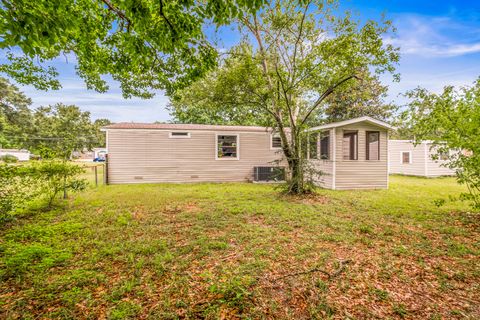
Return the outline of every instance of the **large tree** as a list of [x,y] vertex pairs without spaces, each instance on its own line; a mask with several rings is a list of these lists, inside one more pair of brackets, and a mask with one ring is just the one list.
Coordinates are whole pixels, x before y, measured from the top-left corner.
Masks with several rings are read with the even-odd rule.
[[7,79],[0,78],[0,146],[3,148],[16,148],[21,147],[23,143],[33,129],[32,123],[33,119],[31,111],[29,107],[31,103],[31,99],[29,98],[15,86],[10,83]]
[[463,198],[472,201],[474,208],[480,211],[480,77],[473,85],[457,89],[451,86],[445,87],[442,93],[436,94],[420,88],[407,93],[407,97],[411,99],[408,110],[404,111],[405,126],[418,142],[425,140],[431,141],[437,153],[434,158],[439,158],[440,153],[448,155],[447,166],[456,170],[458,182],[467,186],[469,192],[463,195]]
[[[351,17],[349,13],[338,15],[338,8],[333,1],[285,1],[272,1],[269,8],[258,13],[243,16],[237,21],[247,45],[242,45],[229,52],[235,62],[230,69],[228,63],[221,67],[221,84],[210,78],[213,85],[207,83],[205,90],[212,91],[218,99],[224,99],[215,103],[226,108],[245,108],[255,114],[260,114],[262,123],[271,123],[278,131],[282,140],[282,149],[288,164],[290,174],[289,191],[299,193],[307,191],[309,186],[305,183],[302,144],[308,123],[331,94],[347,85],[356,86],[363,84],[361,76],[364,70],[370,70],[374,74],[385,72],[394,72],[394,67],[398,59],[398,50],[392,46],[383,44],[382,37],[392,29],[389,20],[381,23],[369,20],[362,24]],[[221,88],[222,94],[215,94],[217,88]],[[235,96],[235,104],[230,103]]]
[[250,45],[244,43],[236,47],[232,48],[226,58],[221,61],[219,67],[211,71],[203,78],[182,90],[177,90],[171,98],[168,108],[175,122],[186,123],[229,125],[248,125],[273,126],[274,122],[269,114],[265,113],[263,109],[258,107],[258,102],[252,97],[251,102],[248,97],[252,95],[250,89],[242,83],[242,79],[262,77],[260,69],[245,64],[244,55],[252,55],[253,51]]
[[358,74],[362,81],[349,83],[343,86],[341,89],[334,92],[327,98],[321,112],[319,112],[320,120],[331,122],[345,120],[363,116],[369,116],[379,120],[387,121],[392,117],[397,108],[393,103],[386,102],[388,86],[382,84],[377,75],[372,75],[367,70]]
[[77,74],[84,79],[88,88],[103,92],[109,89],[103,75],[110,75],[115,80],[119,81],[125,96],[151,97],[154,88],[171,90],[184,85],[204,74],[206,70],[215,65],[217,52],[203,32],[210,22],[217,27],[246,12],[254,12],[262,6],[264,0],[212,0],[202,1],[180,0],[36,0],[2,0],[0,8],[0,49],[4,49],[8,62],[0,65],[0,70],[22,84],[32,84],[40,89],[60,88],[60,84],[57,79],[58,72],[49,62],[57,58],[76,59]]
[[31,137],[29,144],[31,150],[37,152],[44,158],[53,158],[70,159],[73,151],[77,151],[90,150],[103,142],[98,137],[98,126],[92,123],[89,112],[81,111],[80,108],[74,105],[65,105],[60,103],[52,106],[40,107],[35,110],[34,115],[34,125],[37,129],[35,137]]

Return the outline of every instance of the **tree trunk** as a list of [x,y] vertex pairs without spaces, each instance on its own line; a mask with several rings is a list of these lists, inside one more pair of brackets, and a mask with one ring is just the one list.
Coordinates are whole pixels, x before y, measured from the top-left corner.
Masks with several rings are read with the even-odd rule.
[[290,178],[289,185],[288,189],[289,193],[296,194],[302,194],[307,192],[304,182],[303,161],[300,144],[297,138],[292,135],[292,139],[295,139],[295,141],[292,145],[291,150],[293,151],[291,155],[287,159],[288,164],[290,173]]

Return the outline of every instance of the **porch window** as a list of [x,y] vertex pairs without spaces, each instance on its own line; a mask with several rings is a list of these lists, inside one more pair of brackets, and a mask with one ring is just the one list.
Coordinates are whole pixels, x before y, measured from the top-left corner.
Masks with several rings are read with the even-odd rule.
[[367,141],[366,150],[366,160],[381,160],[379,159],[380,149],[380,132],[376,131],[375,132],[371,131],[367,131],[366,134],[366,143]]
[[330,152],[329,154],[330,148],[330,136],[328,131],[324,131],[326,132],[322,132],[320,136],[320,159],[327,160],[331,159],[330,158]]
[[402,152],[401,155],[401,163],[404,164],[408,164],[412,163],[411,160],[412,160],[411,157],[411,152],[407,151],[408,152]]
[[217,135],[217,159],[239,159],[238,154],[239,156],[238,149],[238,135]]
[[318,159],[318,151],[319,135],[316,131],[315,133],[309,135],[308,140],[308,149],[309,147],[308,154],[308,158],[311,159]]
[[349,131],[345,130],[343,136],[343,160],[357,160],[358,158],[358,131]]

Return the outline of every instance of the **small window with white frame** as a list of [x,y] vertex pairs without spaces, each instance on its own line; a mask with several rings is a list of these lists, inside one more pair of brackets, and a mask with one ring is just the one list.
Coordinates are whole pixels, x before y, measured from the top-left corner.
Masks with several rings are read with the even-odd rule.
[[169,134],[169,138],[189,138],[191,137],[190,132],[178,131],[171,131]]
[[271,146],[270,144],[271,149],[280,149],[282,147],[282,143],[280,135],[277,133],[272,133],[271,136]]
[[239,160],[239,136],[230,134],[218,134],[216,137],[216,159],[219,160],[227,159],[234,160]]
[[409,151],[404,151],[406,152],[401,152],[401,164],[410,164],[412,163],[411,152]]

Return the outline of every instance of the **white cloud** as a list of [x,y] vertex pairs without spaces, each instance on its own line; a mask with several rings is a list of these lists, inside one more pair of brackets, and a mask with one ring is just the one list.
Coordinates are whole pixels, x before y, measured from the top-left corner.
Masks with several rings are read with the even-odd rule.
[[433,17],[408,14],[396,15],[393,20],[398,30],[398,36],[385,39],[386,42],[400,47],[402,54],[413,55],[417,55],[427,57],[452,57],[476,53],[480,53],[480,27],[476,25],[472,25],[466,22],[459,22],[449,17]]

